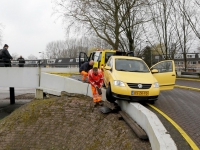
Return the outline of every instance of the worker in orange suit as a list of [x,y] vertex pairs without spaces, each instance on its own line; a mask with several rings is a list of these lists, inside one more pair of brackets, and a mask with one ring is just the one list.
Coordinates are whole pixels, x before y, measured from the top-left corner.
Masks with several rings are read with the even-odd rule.
[[101,69],[99,69],[96,67],[95,67],[89,71],[88,74],[88,81],[90,82],[92,91],[93,97],[94,106],[97,106],[99,103],[99,105],[103,105],[101,98],[102,100],[102,93],[101,89],[103,84],[103,77]]
[[85,79],[88,77],[88,71],[93,68],[94,61],[92,60],[88,61],[90,62],[86,62],[82,64],[79,70],[79,71],[82,76],[82,81],[85,82],[89,82]]

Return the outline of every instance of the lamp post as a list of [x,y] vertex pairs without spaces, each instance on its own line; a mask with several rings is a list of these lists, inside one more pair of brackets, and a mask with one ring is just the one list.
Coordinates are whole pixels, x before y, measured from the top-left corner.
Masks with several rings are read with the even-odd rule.
[[44,54],[45,56],[44,52],[38,52],[42,54],[42,59],[44,59]]

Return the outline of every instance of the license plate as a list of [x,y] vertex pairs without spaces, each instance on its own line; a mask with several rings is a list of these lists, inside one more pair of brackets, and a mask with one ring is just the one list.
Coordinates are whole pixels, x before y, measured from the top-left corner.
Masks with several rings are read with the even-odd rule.
[[138,96],[148,96],[149,94],[149,92],[147,91],[131,91],[131,95]]

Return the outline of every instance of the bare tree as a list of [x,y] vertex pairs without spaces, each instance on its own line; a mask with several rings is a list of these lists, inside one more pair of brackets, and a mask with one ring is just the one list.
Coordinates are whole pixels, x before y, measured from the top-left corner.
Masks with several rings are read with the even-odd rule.
[[[182,13],[185,17],[186,21],[187,20],[196,36],[197,36],[198,39],[200,39],[200,34],[199,30],[200,28],[200,24],[199,22],[200,18],[199,14],[200,4],[198,0],[190,0],[192,1],[188,1],[190,2],[188,6],[187,4],[187,7],[181,7],[180,9]],[[181,3],[180,1],[179,3]]]
[[[132,30],[134,26],[135,25],[141,22],[142,21],[136,20],[132,21],[132,17],[130,17],[131,13],[138,10],[137,8],[143,2],[140,0],[120,0],[122,1],[116,0],[107,0],[109,1],[101,0],[71,0],[67,1],[63,0],[56,0],[56,3],[59,9],[60,10],[56,10],[61,13],[64,17],[68,19],[68,27],[77,23],[80,28],[81,26],[81,29],[85,28],[89,29],[86,31],[88,31],[95,33],[97,36],[105,41],[114,49],[119,49],[119,45],[123,48],[124,41],[128,40],[123,38],[129,38],[129,50],[133,50],[133,44],[131,40],[132,36],[129,35],[132,34]],[[69,24],[69,22],[70,17],[71,18],[71,22]],[[121,43],[121,40],[125,40],[123,41]],[[129,28],[127,31],[127,27]]]
[[200,52],[200,46],[198,46],[197,51],[199,54]]
[[17,60],[18,57],[19,59],[19,55],[17,53],[13,53],[11,56],[13,57],[13,60]]
[[56,42],[51,42],[47,44],[46,49],[45,56],[46,54],[47,58],[62,58],[66,57],[66,51],[65,53],[66,43],[63,41],[54,41]]
[[30,55],[26,58],[29,60],[35,60],[39,59],[35,56],[31,54],[32,55]]
[[94,47],[103,49],[107,48],[108,49],[112,49],[112,48],[107,42],[100,38],[96,36],[92,36],[88,38],[88,42],[87,43],[89,44],[87,44],[89,48]]
[[[149,29],[147,32],[151,33],[148,35],[146,35],[147,40],[151,45],[152,46],[157,43],[159,43],[161,46],[161,51],[164,56],[165,54],[165,59],[167,59],[171,58],[170,49],[169,50],[171,44],[173,43],[177,43],[177,41],[174,31],[175,30],[174,26],[172,22],[172,14],[174,13],[173,10],[174,10],[172,6],[174,5],[174,1],[172,0],[149,0],[151,1],[146,1],[148,2],[149,10],[151,12],[147,13],[151,16],[152,19],[152,29],[150,23],[145,25],[149,27]],[[154,30],[152,30],[153,27]]]
[[[144,36],[144,32],[142,28],[142,24],[150,21],[150,19],[146,14],[146,9],[145,11],[146,6],[146,2],[143,0],[137,1],[133,1],[131,2],[128,0],[124,2],[124,8],[123,6],[124,11],[128,12],[126,18],[127,19],[123,22],[121,27],[123,30],[120,40],[120,46],[122,50],[127,51],[131,51],[135,52],[136,49],[137,53],[140,53],[143,44],[141,43],[145,42]],[[124,15],[120,16],[123,17],[123,16]]]
[[118,20],[119,9],[121,4],[116,1],[118,0],[114,0],[114,3],[104,1],[96,0],[97,1],[81,0],[82,1],[71,0],[71,6],[67,6],[62,3],[58,4],[64,8],[68,8],[67,12],[64,14],[68,17],[72,17],[75,20],[82,24],[84,23],[86,27],[93,30],[97,35],[97,36],[106,41],[114,48],[112,49],[118,49],[119,45],[120,25],[119,18]]
[[48,58],[67,58],[78,57],[80,51],[81,52],[86,52],[87,54],[87,50],[90,48],[86,46],[89,44],[87,43],[88,41],[81,39],[82,40],[74,39],[69,39],[65,41],[55,41],[48,43],[46,47],[45,56]]
[[[184,63],[184,68],[186,72],[187,66],[187,53],[188,53],[192,43],[194,39],[192,36],[192,30],[188,21],[187,22],[186,14],[185,16],[186,10],[190,9],[191,4],[190,6],[191,1],[181,0],[180,0],[173,6],[174,8],[174,18],[175,30],[177,34],[179,45],[179,47],[183,55]],[[193,15],[189,16],[192,17],[192,16]],[[185,11],[183,11],[184,9]]]

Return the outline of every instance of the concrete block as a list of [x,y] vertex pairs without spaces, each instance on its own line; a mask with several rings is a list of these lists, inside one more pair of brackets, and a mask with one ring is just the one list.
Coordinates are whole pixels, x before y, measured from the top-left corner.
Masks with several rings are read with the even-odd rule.
[[43,99],[44,98],[43,95],[43,89],[37,88],[36,89],[35,98],[38,99]]

